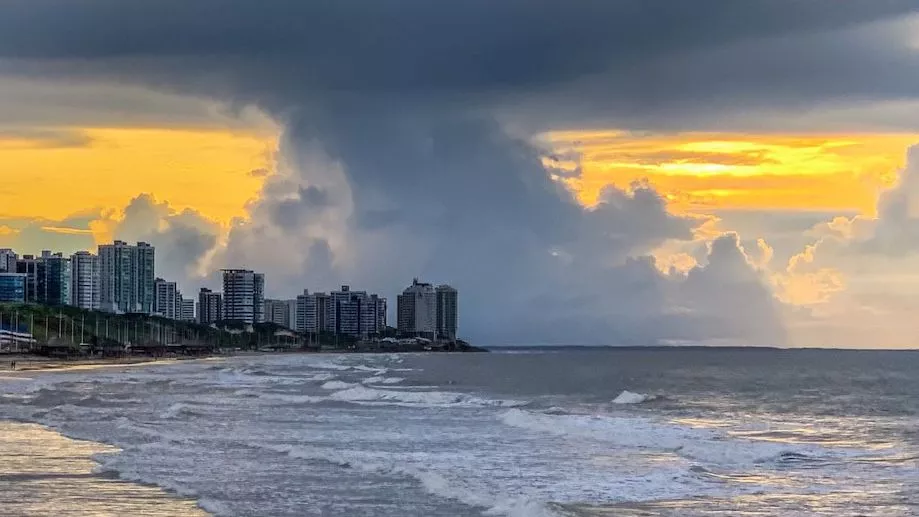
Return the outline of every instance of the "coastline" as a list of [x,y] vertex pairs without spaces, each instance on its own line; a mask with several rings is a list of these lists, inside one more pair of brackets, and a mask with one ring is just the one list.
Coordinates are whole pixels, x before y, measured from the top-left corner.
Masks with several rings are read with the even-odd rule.
[[0,467],[0,477],[16,480],[0,494],[0,515],[73,515],[72,501],[78,500],[83,513],[103,515],[148,515],[152,517],[206,517],[214,515],[205,509],[206,501],[201,501],[192,494],[184,494],[156,484],[134,481],[116,473],[105,471],[96,459],[97,455],[118,454],[119,448],[108,444],[72,437],[41,423],[0,420],[0,452],[6,460]]
[[[200,360],[212,360],[224,356],[215,356],[184,359],[185,358],[157,358],[149,357],[108,358],[60,359],[24,354],[4,356],[0,359],[0,374],[34,373],[36,372],[103,368],[107,367],[136,366],[150,364],[166,364],[179,361]],[[15,369],[10,368],[11,361],[16,363]]]

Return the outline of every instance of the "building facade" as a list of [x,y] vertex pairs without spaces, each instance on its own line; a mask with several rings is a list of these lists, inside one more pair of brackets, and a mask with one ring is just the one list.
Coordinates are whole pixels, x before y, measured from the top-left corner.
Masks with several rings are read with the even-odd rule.
[[331,292],[328,296],[328,306],[326,312],[326,330],[338,334],[356,337],[365,337],[382,332],[385,327],[386,300],[375,294],[369,294],[365,291],[352,291],[349,286],[345,285],[338,291]]
[[154,294],[152,314],[169,319],[178,319],[177,310],[179,306],[179,295],[176,283],[167,281],[161,278],[154,279]]
[[60,253],[53,254],[49,251],[43,251],[41,258],[37,263],[36,302],[42,304],[55,306],[72,305],[71,289],[72,279],[71,261],[69,257],[65,257]]
[[16,273],[25,275],[25,303],[38,303],[38,265],[40,260],[31,255],[24,255],[16,261]]
[[252,324],[264,321],[264,275],[250,270],[236,269],[225,269],[223,273],[223,320]]
[[4,272],[15,273],[16,269],[16,262],[19,257],[12,249],[6,248],[0,248],[0,273]]
[[72,305],[87,310],[99,310],[101,301],[101,271],[99,257],[86,251],[81,251],[71,256],[71,291]]
[[26,303],[26,290],[27,276],[24,274],[4,272],[0,272],[0,303]]
[[265,315],[265,321],[273,323],[289,329],[295,329],[297,318],[297,300],[266,300],[264,313]]
[[214,292],[209,289],[201,288],[199,293],[197,310],[198,324],[207,325],[213,324],[221,320],[223,316],[223,312],[222,297],[221,293]]
[[184,298],[184,296],[181,300],[179,314],[179,320],[187,322],[192,322],[196,321],[196,311],[195,313],[196,305],[195,300],[190,298]]
[[413,280],[413,284],[404,290],[397,300],[397,322],[399,334],[435,338],[437,331],[437,294],[435,289],[431,284],[419,282],[417,278]]
[[153,311],[154,297],[154,280],[155,248],[149,244],[142,242],[132,245],[117,240],[112,244],[99,246],[98,253],[100,264],[100,305],[103,310],[118,313],[142,313],[149,314]]
[[440,285],[435,288],[436,294],[436,324],[437,338],[446,340],[453,341],[457,340],[458,320],[458,294],[457,290],[448,285]]
[[330,296],[325,293],[310,293],[306,289],[303,294],[298,296],[296,300],[297,308],[295,330],[301,332],[312,334],[329,331],[328,323],[329,319]]

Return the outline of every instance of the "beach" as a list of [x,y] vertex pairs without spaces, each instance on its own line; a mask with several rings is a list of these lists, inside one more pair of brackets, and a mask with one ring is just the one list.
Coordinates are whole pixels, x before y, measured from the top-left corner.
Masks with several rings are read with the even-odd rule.
[[[727,515],[839,516],[909,516],[919,514],[919,466],[917,353],[753,350],[633,350],[509,351],[487,354],[264,354],[207,360],[22,372],[0,377],[0,453],[25,459],[7,464],[1,478],[4,496],[22,506],[0,506],[0,515],[83,515],[81,508],[93,508],[94,514],[215,515],[219,517],[368,516],[477,516],[538,517],[634,515],[672,517]],[[36,505],[47,498],[51,483],[59,508]]]

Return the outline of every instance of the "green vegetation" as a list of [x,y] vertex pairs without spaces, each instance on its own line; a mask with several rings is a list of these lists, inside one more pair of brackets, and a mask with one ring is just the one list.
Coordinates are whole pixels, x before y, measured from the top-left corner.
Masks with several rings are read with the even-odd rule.
[[16,328],[21,332],[31,333],[35,341],[31,350],[38,354],[73,356],[89,354],[107,356],[123,356],[130,347],[130,353],[159,356],[168,352],[193,355],[217,353],[223,350],[256,350],[268,348],[278,350],[383,351],[481,351],[462,341],[440,345],[434,348],[421,344],[399,344],[383,343],[378,339],[397,337],[396,329],[388,328],[365,343],[354,337],[325,332],[314,334],[298,334],[273,323],[261,323],[250,326],[239,322],[220,322],[213,327],[140,314],[117,315],[98,311],[91,311],[69,306],[50,306],[27,304],[0,304],[0,326],[7,329]]
[[244,332],[245,325],[229,322],[219,328],[139,314],[118,315],[66,306],[57,307],[27,304],[0,304],[0,322],[5,328],[18,327],[19,331],[32,332],[37,347],[50,346],[59,347],[70,345],[78,348],[81,343],[96,348],[122,348],[126,345],[151,347],[157,345],[177,344],[212,350],[224,348],[255,349],[266,347],[300,348],[304,342],[299,336],[275,335],[283,328],[271,323],[256,324],[250,332]]

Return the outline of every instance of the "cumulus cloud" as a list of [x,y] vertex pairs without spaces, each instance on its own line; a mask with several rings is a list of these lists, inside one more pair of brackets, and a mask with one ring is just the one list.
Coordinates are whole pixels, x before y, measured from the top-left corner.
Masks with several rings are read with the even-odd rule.
[[331,287],[344,281],[392,294],[415,275],[456,284],[463,296],[463,332],[487,342],[572,342],[653,343],[665,339],[721,339],[773,344],[784,342],[781,318],[760,269],[769,253],[764,246],[752,259],[734,234],[716,238],[687,273],[662,274],[649,254],[666,242],[692,240],[702,221],[670,214],[663,199],[650,186],[608,187],[595,207],[583,208],[558,179],[578,175],[577,167],[559,169],[528,137],[550,128],[591,125],[667,129],[730,117],[753,107],[792,108],[821,100],[861,97],[876,100],[915,94],[917,59],[896,37],[897,18],[917,9],[914,0],[855,2],[774,0],[670,2],[662,9],[645,0],[593,1],[508,0],[347,2],[208,0],[130,4],[115,0],[12,0],[0,20],[0,71],[25,77],[118,82],[148,89],[217,98],[234,106],[256,105],[285,127],[278,167],[218,248],[218,229],[192,211],[179,212],[144,195],[135,199],[113,223],[112,235],[156,242],[164,274],[180,277],[195,273],[204,262],[269,270],[269,290],[288,296],[303,287]]
[[157,274],[172,281],[177,281],[186,293],[192,293],[205,272],[202,268],[217,244],[221,231],[220,226],[191,209],[177,210],[165,202],[158,202],[151,194],[141,194],[129,202],[123,210],[106,214],[91,224],[100,242],[109,242],[113,239],[150,242],[156,246],[157,262]]

